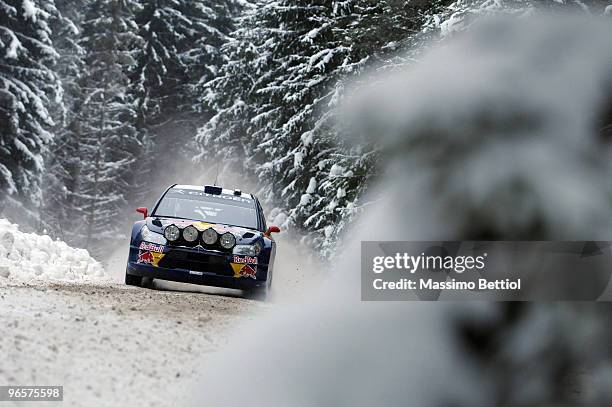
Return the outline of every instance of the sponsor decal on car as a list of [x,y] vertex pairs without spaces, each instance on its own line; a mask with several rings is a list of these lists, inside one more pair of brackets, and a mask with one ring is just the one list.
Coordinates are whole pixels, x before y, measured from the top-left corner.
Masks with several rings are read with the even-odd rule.
[[146,251],[158,253],[164,253],[165,249],[165,246],[161,245],[159,245],[147,242],[141,242],[139,249],[142,251]]
[[164,257],[164,253],[155,252],[144,250],[139,250],[137,261],[138,264],[142,264],[151,265],[158,268],[159,261]]
[[245,265],[241,270],[240,272],[241,276],[245,277],[249,277],[253,279],[256,279],[256,268],[252,267],[248,265]]
[[256,257],[248,256],[244,256],[234,255],[233,258],[233,263],[242,264],[248,264],[257,265],[258,263],[258,258]]
[[211,227],[215,228],[214,227],[214,225],[210,223],[206,222],[196,222],[192,224],[195,227],[200,231],[203,231]]
[[203,231],[209,228],[213,228],[218,234],[222,234],[226,232],[231,231],[235,229],[228,226],[220,224],[216,224],[207,222],[196,222],[191,224],[199,230],[199,231]]
[[153,264],[154,260],[153,254],[148,251],[144,251],[140,250],[138,256],[137,263],[144,264]]
[[257,267],[245,264],[230,263],[231,266],[234,272],[234,277],[236,278],[249,277],[253,279],[256,279]]
[[243,203],[252,204],[253,200],[242,196],[238,196],[223,194],[220,195],[207,193],[202,191],[188,190],[174,188],[168,192],[168,196],[176,195],[180,195],[187,196],[185,195],[196,196],[200,196],[210,198],[214,200],[228,200]]

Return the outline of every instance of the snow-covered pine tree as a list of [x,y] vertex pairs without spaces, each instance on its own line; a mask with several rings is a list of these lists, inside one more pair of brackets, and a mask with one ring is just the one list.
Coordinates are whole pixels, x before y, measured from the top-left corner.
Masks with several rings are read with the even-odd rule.
[[52,138],[49,128],[54,124],[49,109],[52,104],[61,104],[61,86],[52,68],[58,57],[51,40],[50,19],[58,14],[53,0],[0,0],[0,196],[0,214],[14,218],[18,217],[21,224],[28,223],[35,227],[38,216],[36,209],[41,205],[41,179],[44,166],[44,155],[48,144]]
[[273,222],[281,222],[282,227],[295,226],[304,228],[310,209],[322,201],[316,193],[318,189],[315,173],[325,170],[326,162],[320,153],[332,153],[333,147],[323,136],[315,140],[312,118],[322,110],[323,101],[329,94],[329,88],[335,83],[334,70],[346,60],[349,50],[336,33],[341,6],[332,2],[275,1],[260,3],[246,13],[227,48],[230,60],[216,79],[208,84],[208,103],[219,112],[200,132],[199,140],[203,142],[203,153],[225,151],[225,158],[241,165],[261,181],[259,195],[270,204],[279,205],[272,213]]
[[136,18],[140,36],[144,42],[141,50],[137,55],[137,66],[132,75],[144,119],[146,123],[162,121],[181,112],[201,112],[198,84],[212,79],[225,60],[220,48],[227,40],[227,34],[233,29],[233,18],[240,8],[238,0],[225,0],[221,1],[203,0],[192,1],[182,0],[151,0],[144,3]]
[[[337,24],[334,30],[340,44],[348,50],[342,64],[332,68],[333,86],[320,100],[315,100],[314,105],[319,107],[314,111],[312,129],[301,137],[302,150],[311,163],[304,166],[314,169],[306,190],[301,189],[300,205],[289,212],[291,218],[305,219],[304,224],[308,230],[315,230],[315,244],[322,249],[325,256],[332,254],[342,233],[363,204],[362,197],[372,177],[376,176],[378,159],[376,150],[367,141],[354,145],[344,144],[345,137],[337,137],[345,131],[338,117],[338,111],[348,88],[355,89],[372,85],[368,76],[362,74],[369,69],[387,69],[402,65],[407,62],[400,52],[405,50],[403,41],[419,31],[427,16],[441,9],[449,1],[441,0],[425,2],[403,1],[358,1],[340,1],[334,4]],[[314,56],[325,57],[330,54],[330,48],[323,48]],[[308,141],[314,142],[314,155],[308,155]],[[302,202],[311,202],[303,207]],[[324,145],[331,146],[329,150]]]
[[[184,85],[183,93],[185,98],[182,102],[181,107],[184,111],[197,114],[206,113],[206,118],[210,112],[206,110],[206,105],[203,98],[204,90],[204,84],[216,77],[220,70],[229,60],[222,50],[223,45],[229,41],[229,35],[234,29],[236,17],[246,8],[251,6],[248,0],[201,0],[197,2],[187,1],[183,3],[183,11],[190,19],[192,23],[189,41],[184,41],[180,56],[187,70],[187,80]],[[205,122],[200,120],[200,125]]]
[[222,53],[226,55],[227,61],[221,68],[216,77],[210,81],[203,83],[203,101],[207,108],[215,114],[198,132],[196,140],[202,145],[200,159],[209,159],[226,158],[225,166],[237,165],[241,170],[243,158],[248,156],[250,146],[246,131],[251,113],[250,92],[255,80],[253,75],[263,75],[265,71],[255,66],[258,55],[255,45],[262,37],[258,30],[252,28],[257,27],[259,15],[257,11],[266,6],[265,0],[247,8],[237,20],[236,29],[231,35],[231,39],[223,46]]
[[[563,13],[572,12],[600,15],[604,14],[608,3],[598,0],[456,0],[454,1],[445,1],[445,7],[429,15],[421,31],[427,38],[442,39],[469,28],[472,23],[483,17],[503,13],[510,13],[520,16],[526,16],[543,11],[548,12],[559,12]],[[408,39],[412,47],[423,44],[416,44]]]
[[[151,173],[160,182],[175,183],[177,174],[185,165],[175,158],[191,155],[193,150],[193,132],[208,119],[208,114],[202,107],[202,99],[199,84],[210,80],[225,60],[221,52],[221,48],[233,26],[233,19],[240,8],[238,0],[152,0],[144,3],[144,7],[137,13],[136,21],[139,27],[139,35],[143,40],[143,46],[136,55],[137,65],[131,76],[137,98],[138,112],[137,130],[148,136],[150,153],[157,165],[151,170],[151,160],[140,160],[144,172]],[[152,200],[154,196],[150,196],[142,200]],[[175,154],[167,154],[170,149]]]
[[199,131],[198,139],[202,144],[202,159],[212,152],[223,151],[224,158],[254,175],[260,180],[260,196],[277,207],[272,212],[273,221],[285,227],[296,227],[310,232],[310,238],[326,257],[330,255],[340,231],[355,210],[355,205],[371,172],[372,156],[367,149],[352,149],[338,142],[334,111],[344,92],[345,83],[369,66],[381,61],[394,50],[393,44],[419,28],[428,5],[413,5],[409,2],[352,0],[344,1],[318,1],[278,0],[260,3],[245,13],[225,50],[230,60],[223,68],[219,76],[207,84],[207,102],[218,113]]
[[74,217],[77,221],[69,239],[73,243],[86,247],[95,254],[100,253],[101,245],[119,237],[121,221],[126,215],[125,205],[142,181],[143,174],[135,173],[134,168],[143,146],[141,136],[136,130],[136,103],[130,87],[129,72],[135,64],[133,56],[141,41],[134,18],[134,12],[140,5],[132,0],[97,0],[89,4],[83,24],[83,35],[81,43],[86,53],[87,72],[82,81],[83,98],[75,135],[78,139],[80,166],[74,192]]
[[52,22],[53,43],[59,55],[55,70],[62,84],[63,90],[63,104],[58,108],[52,109],[56,124],[53,129],[54,138],[49,148],[44,179],[41,225],[51,234],[66,240],[64,230],[71,231],[74,213],[74,193],[81,166],[79,146],[79,117],[80,107],[83,100],[83,91],[81,87],[81,80],[85,70],[85,52],[79,43],[81,32],[80,27],[84,17],[81,0],[55,0],[59,15]]
[[182,42],[188,39],[192,23],[180,10],[183,0],[152,0],[146,2],[136,16],[136,23],[139,28],[139,34],[143,41],[142,49],[136,54],[137,66],[131,74],[138,100],[139,110],[139,118],[142,127],[147,123],[154,123],[162,111],[170,116],[176,113],[180,95],[177,91],[185,81],[186,73],[186,68],[180,58],[179,51]]

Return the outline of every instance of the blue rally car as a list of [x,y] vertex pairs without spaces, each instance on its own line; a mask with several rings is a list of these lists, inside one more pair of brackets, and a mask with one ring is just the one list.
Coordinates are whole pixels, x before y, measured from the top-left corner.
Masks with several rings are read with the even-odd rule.
[[256,197],[237,190],[230,190],[215,186],[173,185],[165,191],[149,215],[147,208],[138,208],[137,212],[142,213],[145,219],[135,223],[132,230],[129,255],[125,280],[126,285],[142,286],[145,278],[147,282],[158,279],[229,288],[240,289],[250,298],[265,299],[271,287],[276,246],[272,233],[281,232],[277,226],[267,227],[261,206]]

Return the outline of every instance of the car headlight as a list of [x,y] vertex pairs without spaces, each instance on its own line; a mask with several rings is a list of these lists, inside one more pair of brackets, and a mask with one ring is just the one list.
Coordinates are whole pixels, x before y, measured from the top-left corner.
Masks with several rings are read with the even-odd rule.
[[179,239],[180,235],[180,229],[175,225],[170,225],[166,227],[164,231],[164,235],[168,241],[172,242],[176,242]]
[[236,242],[236,241],[235,237],[230,233],[228,232],[221,235],[220,240],[220,245],[225,249],[230,249],[234,247]]
[[148,242],[163,245],[167,244],[166,240],[161,234],[150,231],[146,225],[141,229],[141,240]]
[[240,255],[258,256],[261,251],[261,245],[258,241],[254,244],[250,245],[236,245],[233,250],[233,254]]
[[196,241],[198,237],[198,230],[193,226],[187,226],[183,231],[183,236],[184,240],[190,243]]
[[210,245],[212,245],[216,243],[218,239],[218,233],[212,228],[207,228],[202,234],[202,240],[205,244]]

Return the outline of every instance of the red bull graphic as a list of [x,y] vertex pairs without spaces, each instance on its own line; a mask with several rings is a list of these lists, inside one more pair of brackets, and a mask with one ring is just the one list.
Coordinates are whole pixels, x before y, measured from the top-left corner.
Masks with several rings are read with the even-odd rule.
[[234,278],[249,277],[255,279],[256,279],[257,267],[243,264],[231,263],[230,264],[234,272]]
[[156,251],[140,250],[138,256],[137,263],[140,264],[152,265],[153,267],[157,267],[160,261],[165,255]]
[[233,258],[233,262],[239,264],[248,264],[257,265],[258,263],[258,259],[257,257],[245,256],[241,256],[235,255]]
[[245,265],[241,270],[240,272],[241,276],[245,277],[249,277],[253,279],[256,279],[256,269],[248,265]]
[[165,246],[153,244],[153,243],[146,242],[142,242],[139,248],[142,251],[148,251],[158,253],[164,253],[165,247]]
[[140,251],[138,256],[137,263],[144,264],[153,264],[155,260],[153,255],[151,252],[147,251]]

